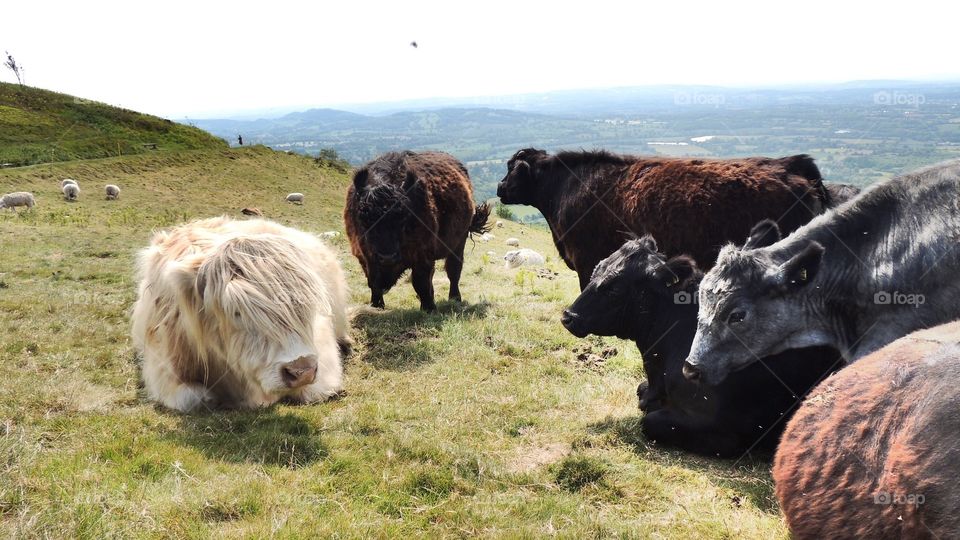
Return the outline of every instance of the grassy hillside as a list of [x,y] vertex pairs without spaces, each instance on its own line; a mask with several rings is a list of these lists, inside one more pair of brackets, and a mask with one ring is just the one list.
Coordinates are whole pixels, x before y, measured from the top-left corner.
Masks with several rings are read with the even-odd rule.
[[[346,396],[317,406],[277,406],[266,410],[183,416],[143,401],[136,358],[128,338],[128,311],[136,295],[131,271],[134,253],[148,242],[152,230],[185,220],[238,211],[242,206],[258,206],[272,219],[310,231],[342,230],[341,211],[347,176],[316,167],[310,159],[252,147],[238,150],[172,152],[0,170],[0,192],[31,190],[39,203],[32,211],[0,212],[0,488],[0,537],[354,537],[545,537],[769,538],[786,536],[765,463],[697,459],[650,444],[639,434],[635,389],[642,372],[635,346],[618,340],[577,340],[558,325],[559,311],[576,296],[576,276],[559,263],[547,231],[507,223],[490,243],[468,244],[462,287],[466,305],[440,302],[438,314],[423,314],[406,280],[386,296],[387,312],[356,307],[352,331],[358,347],[346,364]],[[509,235],[548,255],[549,274],[504,269],[501,259]],[[332,244],[340,252],[358,307],[369,299],[359,268],[342,237]],[[58,180],[69,175],[84,189],[79,202],[67,204],[59,195]],[[121,201],[103,201],[102,185],[109,182],[123,187]],[[307,204],[295,207],[282,201],[291,190],[305,192]],[[439,299],[445,296],[449,285],[440,271],[435,281]]]
[[155,144],[158,150],[208,149],[227,147],[225,142],[199,129],[172,122],[168,120],[46,90],[0,82],[0,164],[22,165],[135,154],[151,151],[143,144]]

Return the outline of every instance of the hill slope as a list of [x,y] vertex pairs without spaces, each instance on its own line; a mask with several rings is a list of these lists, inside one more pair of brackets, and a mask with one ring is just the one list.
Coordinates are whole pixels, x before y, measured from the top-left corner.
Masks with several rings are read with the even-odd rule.
[[0,164],[22,165],[135,154],[150,151],[143,144],[156,145],[159,150],[206,149],[227,147],[225,142],[199,129],[156,117],[46,90],[0,82]]
[[[310,158],[255,148],[160,153],[0,170],[0,192],[30,190],[39,202],[32,211],[0,212],[0,468],[0,537],[346,537],[560,537],[765,538],[785,536],[765,464],[718,462],[664,450],[640,436],[635,391],[641,363],[634,345],[617,340],[577,340],[559,327],[558,315],[577,293],[576,275],[558,261],[548,232],[511,223],[494,230],[495,241],[468,243],[462,286],[464,306],[441,301],[437,314],[423,314],[406,279],[386,296],[387,312],[357,308],[351,332],[358,345],[346,364],[346,397],[314,406],[279,405],[266,410],[184,416],[157,408],[142,399],[136,357],[129,343],[128,311],[135,297],[133,259],[157,227],[257,206],[270,218],[313,232],[342,229],[343,196],[349,181],[344,174],[318,168]],[[510,236],[548,256],[547,267],[557,275],[504,269],[501,259]],[[356,307],[369,300],[362,273],[342,236],[332,243],[342,259]],[[65,175],[77,179],[85,191],[77,203],[63,202],[57,183]],[[108,181],[124,188],[120,201],[106,202],[100,191]],[[306,194],[304,206],[287,205],[282,198],[293,190]],[[435,281],[439,301],[448,293],[448,284],[439,268]],[[606,357],[605,361],[584,361],[590,351]]]

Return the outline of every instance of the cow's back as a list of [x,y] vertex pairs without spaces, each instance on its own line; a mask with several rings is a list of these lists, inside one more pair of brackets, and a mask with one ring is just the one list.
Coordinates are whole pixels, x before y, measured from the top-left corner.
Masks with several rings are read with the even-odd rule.
[[410,239],[411,247],[423,250],[425,246],[430,246],[429,255],[433,260],[446,257],[451,249],[465,241],[474,212],[474,206],[472,189],[467,172],[463,164],[451,155],[440,152],[424,152],[409,154],[406,159],[407,167],[418,176],[425,189],[425,200],[418,220],[423,227],[421,233]]
[[960,321],[911,334],[845,368],[815,388],[786,427],[775,459],[773,472],[778,497],[792,531],[798,538],[863,537],[948,537],[960,530],[960,490],[956,465],[960,460],[960,392],[955,382],[960,378]]
[[713,266],[720,248],[727,243],[744,241],[754,224],[765,219],[775,219],[783,232],[790,233],[824,211],[825,190],[812,159],[806,156],[793,156],[779,159],[753,158],[722,160],[672,159],[640,159],[632,166],[627,177],[622,180],[617,198],[622,201],[623,215],[630,219],[633,230],[651,234],[657,239],[662,251],[669,255],[690,254],[706,269]]

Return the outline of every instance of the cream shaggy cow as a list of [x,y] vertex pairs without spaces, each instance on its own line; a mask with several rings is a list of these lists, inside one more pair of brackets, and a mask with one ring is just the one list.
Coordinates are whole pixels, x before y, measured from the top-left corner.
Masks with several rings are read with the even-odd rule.
[[341,354],[350,349],[346,312],[347,290],[343,272],[333,252],[314,236],[261,219],[237,221],[222,217],[192,222],[155,235],[150,246],[140,253],[138,262],[139,296],[132,313],[132,340],[143,355],[143,376],[148,397],[174,410],[189,411],[201,408],[249,408],[266,406],[285,398],[298,403],[316,402],[332,396],[342,389]]

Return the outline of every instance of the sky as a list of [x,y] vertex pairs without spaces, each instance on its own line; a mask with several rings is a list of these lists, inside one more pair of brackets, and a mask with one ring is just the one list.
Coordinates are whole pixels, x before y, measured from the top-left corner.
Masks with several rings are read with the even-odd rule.
[[[483,1],[409,1],[221,2],[166,0],[150,2],[56,1],[8,1],[0,11],[0,52],[8,50],[25,69],[25,83],[175,119],[217,117],[270,108],[303,108],[421,98],[502,95],[569,89],[676,84],[755,86],[840,82],[875,79],[960,80],[956,23],[960,18],[960,2],[941,0],[879,2],[809,1],[804,2],[688,0],[645,2],[639,0],[559,2]],[[3,68],[0,81],[16,80]]]

